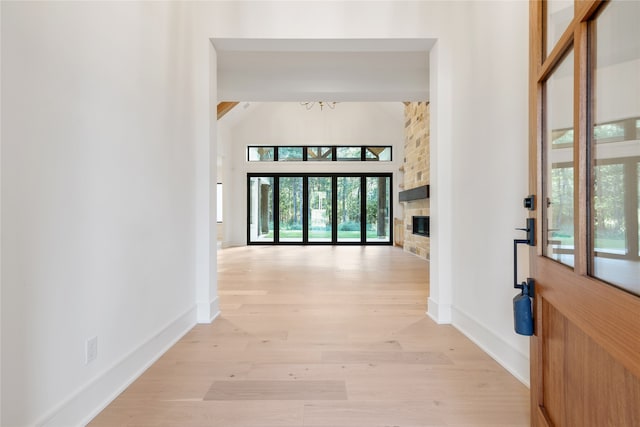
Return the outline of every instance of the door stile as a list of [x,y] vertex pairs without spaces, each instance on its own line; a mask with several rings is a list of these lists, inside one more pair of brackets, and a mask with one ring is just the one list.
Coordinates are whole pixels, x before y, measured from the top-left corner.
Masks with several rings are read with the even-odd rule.
[[574,198],[574,218],[576,218],[574,236],[574,273],[583,276],[587,276],[588,244],[582,240],[589,240],[588,227],[588,185],[587,172],[589,168],[587,152],[588,138],[587,101],[591,98],[588,94],[588,39],[587,22],[581,22],[575,27],[574,38],[574,155],[574,190],[577,197]]
[[[537,277],[535,269],[537,257],[542,255],[542,233],[540,209],[540,196],[542,192],[542,175],[537,171],[542,163],[541,137],[542,105],[542,87],[538,78],[543,60],[544,39],[543,2],[531,1],[529,5],[529,49],[530,53],[529,70],[529,193],[536,195],[534,209],[529,214],[536,218],[536,245],[530,248],[530,277]],[[538,367],[542,365],[543,355],[541,341],[538,334],[542,327],[542,304],[536,291],[533,303],[534,323],[534,334],[530,340],[530,375],[531,425],[548,427],[548,423],[540,422],[546,418],[543,413],[543,389],[542,385],[543,373]]]

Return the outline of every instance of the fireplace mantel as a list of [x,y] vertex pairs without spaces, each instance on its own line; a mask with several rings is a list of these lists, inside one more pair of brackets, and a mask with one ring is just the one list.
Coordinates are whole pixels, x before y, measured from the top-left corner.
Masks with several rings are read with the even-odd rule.
[[428,199],[430,194],[430,187],[431,186],[427,185],[422,186],[403,191],[399,192],[399,202],[407,202],[415,200]]

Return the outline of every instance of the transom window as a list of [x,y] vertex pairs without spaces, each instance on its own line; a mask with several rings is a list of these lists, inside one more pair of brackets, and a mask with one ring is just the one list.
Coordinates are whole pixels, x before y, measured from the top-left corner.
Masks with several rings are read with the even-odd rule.
[[363,145],[361,146],[249,146],[247,152],[249,162],[293,161],[380,161],[387,162],[392,161],[392,146],[369,146]]

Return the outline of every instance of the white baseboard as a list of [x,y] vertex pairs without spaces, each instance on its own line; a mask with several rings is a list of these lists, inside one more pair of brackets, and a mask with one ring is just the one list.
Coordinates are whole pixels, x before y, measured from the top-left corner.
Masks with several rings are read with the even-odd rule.
[[478,346],[520,381],[528,387],[530,387],[530,372],[529,355],[523,353],[475,319],[455,307],[453,313],[452,325]]
[[212,301],[199,303],[197,305],[197,323],[203,324],[207,324],[212,322],[220,314],[219,301],[217,295]]
[[194,306],[171,322],[110,368],[71,395],[68,399],[40,420],[36,425],[46,427],[58,427],[83,426],[87,424],[121,393],[125,389],[196,324],[196,307]]
[[219,299],[217,295],[211,302],[210,305],[210,312],[211,314],[209,323],[213,322],[220,314]]
[[221,246],[222,249],[224,249],[236,247],[242,247],[247,246],[247,245],[246,241],[222,241]]
[[430,296],[428,299],[428,306],[427,315],[433,319],[436,323],[441,324],[451,324],[452,318],[451,305],[444,305],[440,304],[434,300]]

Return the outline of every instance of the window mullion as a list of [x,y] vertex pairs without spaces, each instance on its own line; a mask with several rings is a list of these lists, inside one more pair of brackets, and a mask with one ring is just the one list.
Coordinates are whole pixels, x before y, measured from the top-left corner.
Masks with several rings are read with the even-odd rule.
[[367,217],[366,206],[366,176],[360,176],[360,191],[361,201],[360,199],[361,204],[360,208],[361,216],[360,220],[361,238],[361,244],[364,244],[366,241],[366,221]]
[[[337,176],[333,175],[331,178],[332,200],[332,210],[331,227],[332,233],[331,240],[332,244],[336,244],[338,239],[338,218],[337,211],[338,207],[337,184]],[[335,146],[334,148],[334,161],[335,159]]]
[[302,224],[303,238],[303,243],[306,244],[309,242],[309,235],[308,231],[309,219],[309,187],[308,189],[309,183],[308,176],[304,174],[303,179],[303,194],[302,198],[303,206]]
[[280,207],[279,198],[280,189],[279,180],[279,176],[275,175],[273,179],[273,208],[272,206],[273,217],[274,243],[280,243],[279,237]]

